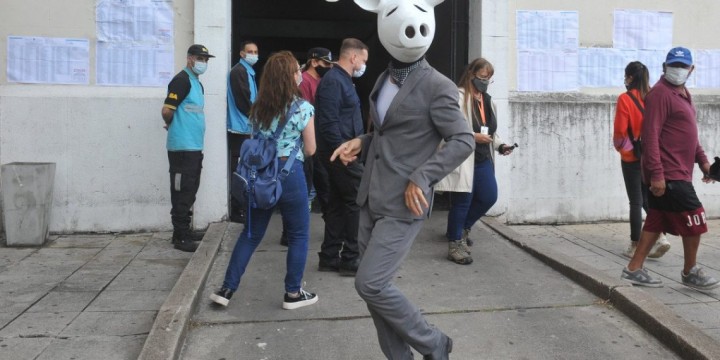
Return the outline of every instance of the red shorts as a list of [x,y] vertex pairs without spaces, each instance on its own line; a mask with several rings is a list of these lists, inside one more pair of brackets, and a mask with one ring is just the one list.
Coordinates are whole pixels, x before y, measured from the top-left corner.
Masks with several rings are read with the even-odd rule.
[[648,189],[648,210],[646,219],[643,227],[643,231],[658,233],[663,232],[678,236],[696,236],[707,232],[707,225],[705,211],[694,190],[692,183],[683,181],[667,181],[665,194],[659,197],[655,197]]
[[700,235],[707,232],[706,216],[703,207],[691,211],[679,212],[668,212],[655,209],[649,209],[642,231],[657,233],[667,233],[678,236],[693,236]]

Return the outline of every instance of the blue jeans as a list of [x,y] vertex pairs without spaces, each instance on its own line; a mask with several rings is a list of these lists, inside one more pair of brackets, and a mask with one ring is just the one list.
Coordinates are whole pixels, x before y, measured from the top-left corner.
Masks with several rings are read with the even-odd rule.
[[[288,249],[286,261],[285,292],[296,292],[300,290],[308,252],[309,230],[308,190],[303,169],[303,162],[295,160],[289,174],[282,183],[283,192],[276,207],[279,208],[282,217],[283,227],[286,231],[288,242]],[[237,241],[227,268],[223,287],[236,291],[252,255],[263,237],[275,208],[266,210],[260,209],[251,209],[246,224]],[[284,166],[285,161],[280,161],[280,167]],[[250,227],[250,237],[248,237],[248,227]]]
[[463,229],[469,229],[496,203],[498,195],[497,184],[495,177],[493,160],[488,159],[480,163],[474,165],[474,171],[472,193],[454,192],[450,193],[451,208],[448,214],[447,230],[446,235],[450,241],[461,240]]

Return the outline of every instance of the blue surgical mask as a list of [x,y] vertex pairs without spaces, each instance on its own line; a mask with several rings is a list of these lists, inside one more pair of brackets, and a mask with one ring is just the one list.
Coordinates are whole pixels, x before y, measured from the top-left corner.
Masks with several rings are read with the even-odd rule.
[[195,73],[199,75],[204,73],[207,69],[207,62],[204,62],[196,61],[192,68],[192,69]]
[[256,54],[247,54],[245,57],[245,61],[251,65],[252,66],[256,64],[259,59],[259,56]]
[[359,70],[354,70],[354,71],[352,75],[354,78],[358,78],[362,76],[366,70],[366,64],[363,64]]

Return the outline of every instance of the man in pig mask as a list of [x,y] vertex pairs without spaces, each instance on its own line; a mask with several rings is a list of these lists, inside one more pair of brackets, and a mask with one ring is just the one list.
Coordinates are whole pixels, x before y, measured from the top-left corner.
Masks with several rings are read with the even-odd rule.
[[[378,13],[378,31],[381,43],[394,59],[379,77],[370,95],[370,116],[375,131],[344,143],[332,154],[332,159],[339,158],[346,164],[356,160],[359,154],[366,165],[358,191],[357,202],[361,208],[358,241],[361,260],[356,276],[355,285],[358,294],[365,300],[377,330],[381,350],[388,359],[399,360],[413,359],[411,347],[428,359],[448,359],[453,343],[448,336],[427,322],[421,313],[392,282],[393,278],[407,254],[430,209],[432,187],[466,159],[474,149],[473,135],[462,114],[458,102],[458,90],[453,82],[430,66],[423,56],[433,40],[435,25],[433,7],[444,0],[354,0],[362,9]],[[446,142],[438,151],[441,140]]]

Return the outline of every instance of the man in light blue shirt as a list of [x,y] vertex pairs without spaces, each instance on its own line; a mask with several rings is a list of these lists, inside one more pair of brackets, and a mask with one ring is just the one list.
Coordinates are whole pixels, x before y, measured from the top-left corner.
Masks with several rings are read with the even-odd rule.
[[[228,75],[227,96],[228,107],[227,126],[228,161],[228,176],[231,176],[237,165],[241,145],[243,141],[251,136],[252,130],[248,116],[251,106],[254,102],[257,94],[257,83],[256,74],[253,68],[259,58],[257,45],[252,41],[245,41],[241,44],[240,59],[236,65],[232,67]],[[234,222],[244,222],[244,211],[230,195],[230,220]]]
[[191,209],[195,201],[201,175],[205,127],[204,104],[204,89],[198,77],[206,71],[209,58],[213,57],[203,45],[195,44],[188,49],[186,67],[175,76],[168,85],[168,90],[161,113],[168,133],[166,147],[168,152],[172,205],[171,216],[173,227],[173,235],[172,242],[175,248],[187,252],[194,252],[198,247],[190,228],[192,213]]

